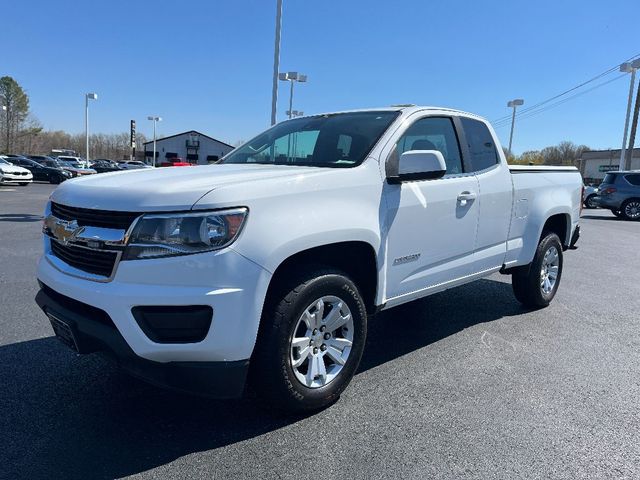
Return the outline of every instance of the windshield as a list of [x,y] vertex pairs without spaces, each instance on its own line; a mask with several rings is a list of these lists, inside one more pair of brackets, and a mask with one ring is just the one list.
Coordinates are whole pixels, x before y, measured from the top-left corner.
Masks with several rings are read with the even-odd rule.
[[8,165],[12,165],[12,164],[4,159],[5,158],[0,158],[0,164]]
[[370,111],[316,116],[291,120],[278,124],[227,155],[220,163],[227,164],[242,164],[246,163],[333,167],[351,167],[361,163],[377,141],[399,113],[395,111]]

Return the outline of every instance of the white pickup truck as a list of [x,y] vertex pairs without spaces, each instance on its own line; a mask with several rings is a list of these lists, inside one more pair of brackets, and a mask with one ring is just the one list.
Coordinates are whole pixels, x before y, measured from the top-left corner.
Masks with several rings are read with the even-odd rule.
[[44,254],[39,262],[37,302],[49,318],[57,336],[81,354],[99,351],[112,355],[125,370],[154,384],[226,398],[240,396],[247,386],[280,408],[303,410],[320,408],[337,399],[357,370],[364,347],[368,321],[377,312],[499,272],[512,275],[514,297],[529,308],[545,307],[554,298],[562,275],[563,253],[578,239],[582,181],[575,167],[509,167],[490,124],[478,116],[450,109],[409,106],[334,113],[299,118],[280,123],[228,154],[217,165],[109,173],[65,182],[52,193],[44,219]]

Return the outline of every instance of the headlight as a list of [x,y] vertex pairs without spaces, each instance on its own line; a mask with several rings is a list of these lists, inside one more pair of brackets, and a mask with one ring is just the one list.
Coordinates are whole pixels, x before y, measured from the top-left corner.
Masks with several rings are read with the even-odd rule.
[[72,174],[69,172],[64,170],[60,171],[62,172],[63,176],[68,177],[72,177]]
[[135,225],[129,239],[124,256],[125,260],[161,257],[200,253],[220,249],[230,245],[240,233],[248,212],[247,208],[237,208],[223,211],[173,214],[150,214],[142,216]]

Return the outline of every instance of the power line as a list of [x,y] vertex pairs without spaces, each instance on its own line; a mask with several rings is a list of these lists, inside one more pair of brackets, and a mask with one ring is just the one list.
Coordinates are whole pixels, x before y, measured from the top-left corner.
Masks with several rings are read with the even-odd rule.
[[[517,113],[516,118],[518,118],[522,115],[530,111],[546,104],[571,92],[576,90],[613,72],[619,69],[620,63],[614,66],[586,81],[565,91],[540,102],[529,107],[522,109]],[[500,123],[506,120],[510,120],[511,115],[506,115],[495,120],[491,123]],[[621,63],[630,61],[640,57],[640,53],[638,53]]]
[[[601,83],[593,87],[556,102],[550,105],[545,106],[534,111],[530,111],[525,115],[518,117],[519,120],[523,120],[536,115],[544,112],[578,97],[625,77],[625,75],[623,74],[614,78]],[[494,126],[494,128],[500,128],[508,126],[510,122],[501,122]]]

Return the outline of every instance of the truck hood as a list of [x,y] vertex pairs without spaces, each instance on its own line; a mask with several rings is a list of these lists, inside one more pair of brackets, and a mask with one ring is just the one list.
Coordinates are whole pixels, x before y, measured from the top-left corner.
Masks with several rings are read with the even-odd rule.
[[245,186],[251,182],[273,178],[293,177],[324,169],[309,167],[278,165],[240,164],[215,165],[188,167],[171,167],[133,170],[100,174],[69,180],[60,185],[51,195],[51,200],[64,205],[76,207],[116,211],[150,212],[155,211],[182,211],[191,209],[195,203],[205,195],[218,187],[231,184],[241,184]]

